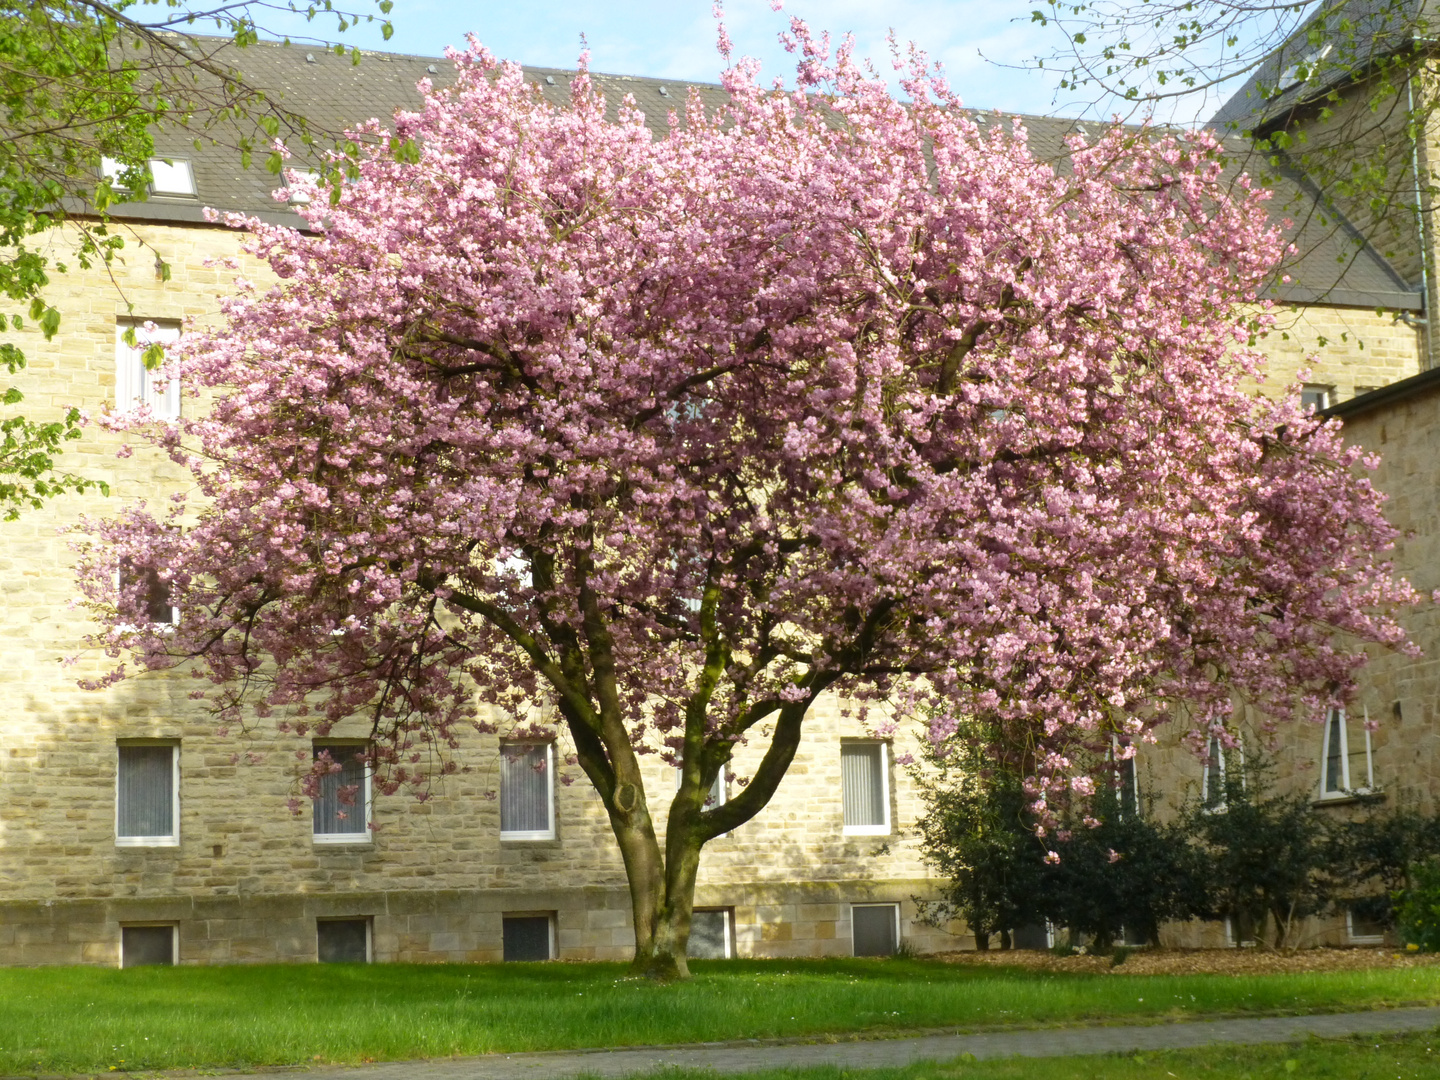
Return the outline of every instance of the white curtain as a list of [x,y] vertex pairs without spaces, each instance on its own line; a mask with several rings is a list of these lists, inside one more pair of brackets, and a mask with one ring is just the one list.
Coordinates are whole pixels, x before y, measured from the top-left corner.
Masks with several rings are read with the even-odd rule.
[[168,837],[174,834],[174,747],[162,746],[119,746],[118,783],[118,835],[122,837]]
[[881,743],[842,745],[842,790],[845,827],[883,826],[885,822],[882,776],[883,760]]
[[549,747],[542,745],[509,745],[502,747],[500,766],[501,778],[500,805],[502,833],[531,832],[550,832],[551,826]]
[[[321,779],[319,796],[314,803],[314,833],[318,835],[347,834],[365,834],[367,830],[367,816],[365,801],[365,766],[358,758],[365,748],[357,745],[323,745],[315,747],[314,754],[317,759],[322,751],[328,751],[331,759],[342,766],[340,771],[327,774]],[[349,805],[342,803],[341,788],[356,788],[353,800]]]

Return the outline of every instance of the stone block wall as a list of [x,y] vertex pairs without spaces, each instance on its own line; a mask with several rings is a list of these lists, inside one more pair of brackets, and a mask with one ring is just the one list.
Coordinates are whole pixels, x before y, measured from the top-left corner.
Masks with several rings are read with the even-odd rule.
[[[111,482],[114,494],[63,498],[6,526],[0,553],[0,676],[11,713],[0,729],[0,963],[116,963],[122,923],[177,923],[181,963],[314,960],[316,919],[349,915],[372,919],[374,958],[397,960],[498,960],[504,912],[554,912],[560,957],[619,960],[633,944],[623,873],[602,807],[577,768],[561,769],[576,783],[556,785],[556,839],[513,843],[499,840],[497,740],[473,735],[456,753],[466,771],[440,780],[428,803],[401,796],[376,800],[374,835],[364,844],[314,844],[309,816],[286,811],[311,744],[261,728],[245,739],[217,736],[178,675],[149,675],[101,692],[81,691],[76,681],[105,671],[112,661],[81,645],[91,625],[73,603],[72,555],[62,530],[143,499],[155,505],[188,481],[172,463],[146,448],[120,458],[121,438],[95,425],[61,459],[62,468]],[[850,904],[872,900],[902,904],[902,935],[920,950],[953,948],[970,940],[919,925],[910,898],[934,893],[914,829],[924,808],[895,755],[916,748],[917,732],[901,731],[891,745],[889,836],[845,836],[840,797],[840,740],[868,736],[834,699],[816,705],[801,748],[775,800],[757,818],[706,847],[697,903],[733,909],[737,950],[743,955],[844,955],[850,952]],[[29,332],[18,336],[31,364],[18,378],[31,417],[52,416],[74,403],[96,416],[114,402],[116,325],[123,318],[211,321],[237,274],[264,283],[265,273],[239,251],[238,235],[220,227],[139,225],[112,274],[77,271],[58,277],[49,295],[64,314],[61,335],[48,345]],[[1391,381],[1419,369],[1413,329],[1354,309],[1311,308],[1261,344],[1276,361],[1271,388],[1291,380],[1305,350],[1327,337],[1315,370],[1344,396],[1358,386]],[[115,845],[117,739],[171,739],[179,744],[179,843],[171,848]],[[655,757],[646,784],[652,807],[674,788],[672,772]],[[737,754],[735,772],[742,776],[764,748],[751,744]],[[205,265],[205,259],[239,257],[238,272]],[[162,282],[153,265],[157,254],[171,265],[171,280]]]
[[[7,526],[0,554],[0,678],[13,712],[0,731],[0,963],[115,963],[121,923],[177,922],[182,963],[314,960],[316,918],[359,914],[372,919],[375,957],[400,960],[498,960],[502,912],[554,911],[561,957],[620,958],[634,945],[623,872],[601,804],[578,769],[562,766],[556,790],[555,840],[500,842],[497,739],[472,735],[456,754],[466,771],[437,781],[434,797],[422,804],[405,795],[376,799],[373,836],[358,845],[315,844],[309,814],[286,811],[311,742],[260,729],[243,739],[215,735],[211,719],[188,699],[189,680],[173,673],[147,675],[103,692],[82,691],[76,681],[105,671],[111,661],[81,644],[91,625],[73,606],[72,552],[61,530],[143,499],[155,505],[187,480],[166,458],[144,448],[117,458],[122,439],[94,424],[61,461],[65,469],[110,481],[112,496],[66,497]],[[845,837],[840,797],[840,739],[867,734],[831,700],[815,708],[808,736],[775,800],[759,817],[708,846],[702,870],[701,904],[735,908],[737,949],[757,956],[849,952],[848,904],[853,898],[903,901],[930,888],[914,836],[919,801],[890,755],[891,836]],[[61,336],[48,345],[32,334],[17,335],[31,362],[19,380],[32,418],[53,415],[74,402],[95,416],[114,403],[116,325],[123,318],[209,321],[237,273],[263,282],[263,271],[240,255],[236,233],[219,228],[139,226],[110,282],[101,272],[60,275],[50,296],[64,314]],[[127,847],[115,845],[117,739],[164,739],[179,743],[179,842],[173,847]],[[655,756],[646,782],[651,805],[666,805],[674,773]],[[743,776],[764,749],[758,744],[741,749],[733,771]],[[204,260],[239,256],[239,272],[203,266]],[[171,280],[161,282],[152,264],[157,253],[171,264]],[[359,724],[332,734],[362,736]]]
[[1423,335],[1420,329],[1388,313],[1377,315],[1373,309],[1317,305],[1291,307],[1276,306],[1276,327],[1257,341],[1257,347],[1268,360],[1265,382],[1250,385],[1257,392],[1276,396],[1298,381],[1301,372],[1309,370],[1305,382],[1332,388],[1331,404],[1342,402],[1367,391],[1411,376],[1422,370]]
[[[1369,737],[1373,786],[1389,806],[1400,805],[1431,814],[1440,812],[1440,606],[1431,599],[1440,587],[1440,385],[1434,381],[1424,388],[1344,418],[1347,438],[1379,456],[1379,467],[1366,475],[1387,498],[1386,517],[1402,532],[1392,555],[1397,573],[1410,581],[1426,599],[1399,619],[1424,655],[1413,657],[1377,646],[1368,646],[1369,661],[1359,674],[1360,692],[1349,714],[1349,738],[1362,737],[1365,718],[1379,723]],[[1361,810],[1358,800],[1321,796],[1324,731],[1320,722],[1299,720],[1281,724],[1273,739],[1262,733],[1259,716],[1243,707],[1236,716],[1245,745],[1266,755],[1273,763],[1275,783],[1283,790],[1311,792],[1315,813],[1342,818]],[[1163,813],[1200,800],[1203,767],[1173,731],[1161,732],[1158,744],[1142,747],[1137,757],[1140,789],[1156,798]],[[1307,921],[1297,934],[1300,944],[1347,944],[1350,940],[1342,913]],[[1172,940],[1192,945],[1217,939],[1217,926],[1170,927]]]

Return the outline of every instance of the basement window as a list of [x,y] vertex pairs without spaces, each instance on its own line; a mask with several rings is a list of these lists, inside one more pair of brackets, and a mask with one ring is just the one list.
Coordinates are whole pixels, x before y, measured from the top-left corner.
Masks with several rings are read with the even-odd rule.
[[367,918],[317,919],[317,958],[320,963],[367,963],[371,961],[371,920]]
[[716,909],[695,909],[692,914],[690,936],[687,948],[687,957],[697,959],[728,959],[734,957],[733,926],[733,910],[726,908]]
[[121,968],[145,966],[174,966],[177,960],[178,946],[178,925],[173,923],[156,924],[121,925]]
[[554,913],[529,914],[502,915],[503,961],[508,962],[535,962],[552,960],[555,955]]
[[856,904],[851,906],[853,955],[860,957],[893,955],[899,948],[899,905],[895,903],[879,904]]

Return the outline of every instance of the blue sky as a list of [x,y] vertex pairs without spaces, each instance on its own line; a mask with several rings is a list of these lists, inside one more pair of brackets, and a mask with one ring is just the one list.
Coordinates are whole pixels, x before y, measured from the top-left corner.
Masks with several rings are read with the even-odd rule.
[[[574,67],[582,32],[589,42],[593,70],[714,83],[721,69],[710,0],[542,0],[497,3],[476,0],[394,0],[394,38],[384,43],[376,29],[362,25],[342,38],[361,47],[438,56],[447,44],[462,44],[465,33],[472,30],[497,55],[535,66]],[[793,69],[776,39],[791,13],[806,19],[815,28],[856,34],[859,54],[889,63],[884,39],[892,27],[902,41],[914,40],[945,65],[947,75],[968,106],[1016,112],[1080,115],[1096,112],[1090,97],[1055,97],[1059,76],[1048,71],[1015,69],[1056,47],[1055,33],[1030,22],[1031,3],[969,0],[787,0],[784,14],[773,13],[767,0],[727,0],[726,21],[738,52],[759,57],[770,76]],[[285,26],[271,22],[272,27],[304,34],[303,21]],[[337,0],[354,11],[370,0]],[[316,22],[328,36],[334,26]],[[1213,104],[1195,109],[1203,117]]]

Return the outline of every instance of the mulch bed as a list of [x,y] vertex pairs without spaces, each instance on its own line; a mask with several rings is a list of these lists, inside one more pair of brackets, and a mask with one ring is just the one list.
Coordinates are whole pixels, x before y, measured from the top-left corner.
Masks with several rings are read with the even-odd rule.
[[1057,972],[1132,975],[1228,974],[1235,975],[1300,973],[1383,968],[1440,967],[1440,954],[1421,954],[1390,948],[1312,948],[1293,950],[1250,948],[1206,949],[1144,949],[1131,950],[1122,964],[1114,965],[1111,957],[1083,955],[1061,956],[1042,951],[1020,950],[965,951],[938,955],[934,958],[953,963],[1001,966],[1017,966]]

